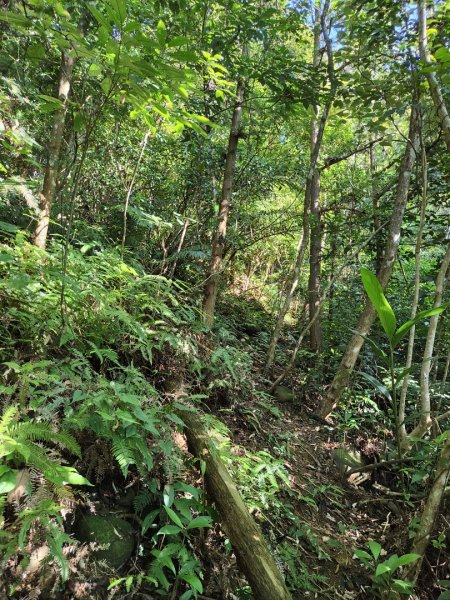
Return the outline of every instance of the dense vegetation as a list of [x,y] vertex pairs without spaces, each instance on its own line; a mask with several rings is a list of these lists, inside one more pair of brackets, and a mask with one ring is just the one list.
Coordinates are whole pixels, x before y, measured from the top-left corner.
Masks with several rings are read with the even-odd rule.
[[449,598],[450,348],[449,290],[450,258],[450,5],[448,0],[171,0],[7,1],[0,9],[0,598],[129,598],[286,600],[290,598]]

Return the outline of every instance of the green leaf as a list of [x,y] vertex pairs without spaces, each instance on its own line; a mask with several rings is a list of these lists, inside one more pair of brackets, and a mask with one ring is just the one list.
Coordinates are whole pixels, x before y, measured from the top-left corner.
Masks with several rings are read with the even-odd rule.
[[413,591],[414,587],[413,583],[406,580],[404,580],[394,579],[392,583],[393,583],[392,588],[395,591],[401,594],[410,595]]
[[372,376],[366,373],[359,371],[356,373],[360,375],[365,379],[381,394],[390,401],[392,401],[392,399],[389,391],[383,383],[382,383]]
[[404,336],[415,324],[424,319],[430,317],[441,314],[445,310],[446,306],[442,306],[422,311],[417,314],[415,318],[404,323],[396,330],[394,335],[392,339],[392,344],[395,348]]
[[376,355],[383,359],[387,359],[387,355],[377,343],[373,340],[370,337],[362,335],[361,333],[356,330],[349,328],[352,333],[357,335],[361,337],[365,340],[365,342],[369,344]]
[[166,534],[171,535],[175,535],[179,533],[179,532],[183,529],[174,525],[165,525],[158,531],[158,535]]
[[[6,471],[3,472],[0,476],[0,494],[4,494],[9,492],[16,487],[16,472],[6,467]],[[5,468],[4,466],[1,467]]]
[[183,525],[178,515],[170,508],[166,506],[164,506],[164,508],[169,517],[178,527],[183,528]]
[[92,486],[92,484],[84,477],[80,474],[78,472],[75,468],[67,466],[58,466],[58,471],[62,477],[63,481],[73,485],[85,485]]
[[396,568],[410,564],[416,561],[421,558],[421,556],[417,554],[411,553],[400,556],[396,562],[397,566]]
[[167,34],[166,26],[164,22],[160,20],[157,25],[156,35],[161,46],[163,46],[166,40]]
[[191,587],[201,594],[202,592],[203,594],[203,587],[201,582],[199,578],[192,574],[184,574],[180,573],[180,578],[187,582]]
[[375,577],[378,577],[382,575],[390,572],[393,570],[389,565],[385,563],[382,563],[378,565],[375,572]]
[[404,369],[397,374],[395,380],[397,386],[406,376],[410,374],[414,367],[412,366],[409,367]]
[[134,577],[131,575],[129,576],[128,576],[125,582],[125,587],[127,592],[130,593],[132,586]]
[[198,516],[193,519],[189,523],[187,526],[188,531],[190,529],[207,527],[211,527],[212,525],[212,521],[211,517],[207,516]]
[[147,531],[153,524],[156,518],[159,513],[159,509],[154,509],[156,510],[151,511],[144,519],[142,523],[142,527],[141,530],[143,536]]
[[380,555],[382,548],[382,546],[377,542],[373,541],[369,541],[368,544],[369,547],[375,560],[377,560]]
[[390,341],[396,332],[396,319],[393,311],[384,294],[382,287],[375,274],[363,266],[361,269],[361,276],[364,288],[378,315],[381,323]]

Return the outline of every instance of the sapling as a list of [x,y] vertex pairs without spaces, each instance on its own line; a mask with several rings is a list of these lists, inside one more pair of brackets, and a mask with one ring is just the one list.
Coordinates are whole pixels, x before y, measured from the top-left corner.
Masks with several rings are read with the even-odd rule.
[[365,291],[376,311],[387,338],[389,346],[388,355],[371,340],[371,344],[388,364],[390,375],[390,393],[374,378],[363,373],[361,374],[373,384],[391,401],[393,410],[395,426],[395,436],[398,455],[398,459],[402,459],[401,435],[400,431],[401,423],[399,423],[397,395],[396,391],[399,383],[410,372],[411,368],[405,369],[396,375],[395,370],[394,353],[401,340],[415,324],[424,319],[441,313],[446,307],[442,306],[419,312],[416,316],[397,327],[397,320],[394,312],[384,294],[382,287],[375,274],[366,268],[361,267],[361,277]]

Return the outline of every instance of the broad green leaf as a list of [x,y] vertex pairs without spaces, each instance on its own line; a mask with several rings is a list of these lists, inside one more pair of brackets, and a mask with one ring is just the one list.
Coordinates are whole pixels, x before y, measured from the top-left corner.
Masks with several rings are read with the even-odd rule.
[[391,395],[389,391],[383,383],[382,383],[372,376],[364,372],[358,371],[357,374],[361,375],[365,379],[382,395],[390,401],[392,401]]
[[183,525],[178,515],[170,508],[166,506],[164,506],[164,508],[169,517],[178,527],[183,528]]
[[392,571],[393,570],[388,564],[384,563],[377,565],[377,567],[375,573],[375,577],[378,577],[386,573],[388,573]]
[[380,555],[382,548],[382,546],[377,542],[373,541],[369,541],[368,544],[369,547],[375,560],[377,560]]
[[179,533],[179,532],[183,529],[174,525],[165,525],[158,531],[158,535],[162,535],[164,534],[171,535],[175,535]]
[[142,523],[142,527],[141,530],[143,536],[147,531],[153,524],[156,518],[159,513],[159,509],[154,509],[156,510],[151,511],[144,519]]
[[356,330],[350,328],[350,331],[355,334],[361,337],[365,340],[365,342],[369,344],[376,355],[383,359],[387,359],[387,355],[382,349],[374,340],[367,336],[362,335],[361,333]]
[[364,560],[368,560],[370,561],[373,559],[372,558],[369,553],[363,550],[357,549],[354,552],[354,556],[364,561]]
[[434,308],[419,312],[414,319],[408,321],[404,323],[396,330],[394,335],[392,339],[392,343],[395,348],[401,340],[408,331],[416,324],[420,321],[426,318],[441,314],[445,310],[446,306],[441,306]]
[[397,566],[396,568],[407,565],[416,561],[421,558],[419,554],[410,553],[412,554],[406,554],[399,557],[397,561]]
[[396,332],[396,320],[395,315],[389,303],[384,295],[382,287],[375,274],[365,267],[361,267],[361,276],[364,288],[378,315],[381,323],[390,341]]
[[188,523],[187,529],[201,528],[206,527],[211,527],[212,525],[212,521],[211,517],[207,516],[197,516]]
[[86,485],[91,486],[93,485],[74,468],[69,466],[58,466],[58,470],[61,475],[63,481],[70,484],[75,485]]
[[180,578],[187,582],[191,587],[201,594],[202,592],[203,594],[203,587],[201,582],[199,578],[192,574],[181,574],[180,572]]
[[413,592],[414,586],[411,582],[403,580],[395,579],[394,578],[392,589],[397,592],[401,594],[409,595]]

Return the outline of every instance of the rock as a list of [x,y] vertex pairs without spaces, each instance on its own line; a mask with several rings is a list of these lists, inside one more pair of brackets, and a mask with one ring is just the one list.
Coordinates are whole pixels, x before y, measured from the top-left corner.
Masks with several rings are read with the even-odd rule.
[[103,549],[94,550],[95,557],[99,560],[105,560],[111,568],[117,569],[124,565],[130,557],[134,548],[135,542],[135,533],[131,524],[121,518],[111,515],[103,515],[87,514],[80,517],[75,524],[75,537],[81,542],[87,543],[92,542],[103,545],[108,545]]
[[284,386],[277,386],[274,390],[273,394],[277,401],[283,403],[292,402],[294,399],[294,394],[292,390]]

